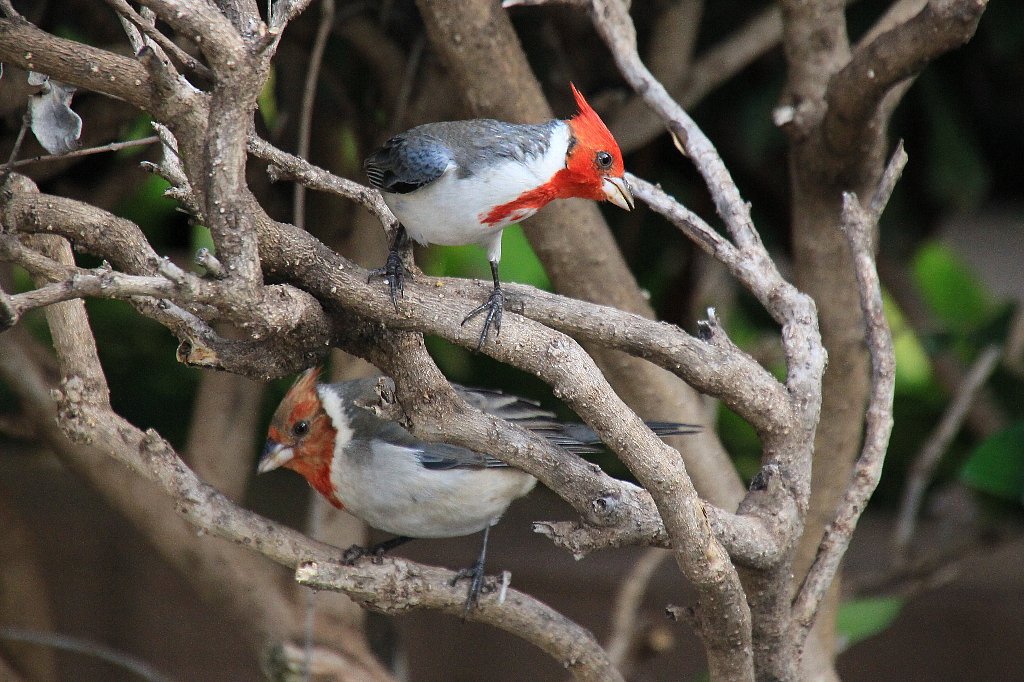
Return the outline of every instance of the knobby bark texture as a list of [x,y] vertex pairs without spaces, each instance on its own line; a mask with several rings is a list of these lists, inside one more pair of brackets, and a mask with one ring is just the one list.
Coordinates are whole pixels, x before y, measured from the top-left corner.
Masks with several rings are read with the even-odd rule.
[[[811,500],[805,534],[798,550],[794,575],[802,576],[816,556],[822,533],[830,522],[845,489],[861,442],[865,409],[871,384],[864,315],[858,298],[852,254],[847,240],[834,227],[841,223],[843,191],[870,197],[881,176],[886,155],[888,118],[909,80],[934,58],[970,39],[987,3],[982,0],[899,3],[859,45],[851,47],[846,28],[843,0],[827,0],[820,2],[782,2],[784,33],[783,43],[789,67],[786,89],[774,117],[790,137],[790,162],[792,237],[797,284],[817,301],[829,363],[824,385],[821,424],[816,438]],[[821,629],[830,650],[835,648],[830,621]],[[836,590],[829,609],[834,617]]]
[[[126,56],[49,35],[5,5],[0,25],[0,60],[121,101],[153,117],[164,158],[147,166],[171,183],[168,193],[196,222],[208,226],[217,252],[200,255],[205,277],[186,270],[155,252],[140,225],[82,201],[45,193],[25,176],[7,173],[0,208],[0,260],[20,265],[35,279],[35,289],[0,295],[1,371],[46,443],[139,527],[181,572],[193,573],[200,593],[236,618],[260,653],[279,652],[295,670],[306,664],[299,645],[304,600],[294,588],[282,588],[274,563],[290,568],[299,584],[344,593],[363,606],[391,614],[424,607],[461,615],[464,593],[450,584],[452,572],[395,559],[344,566],[333,548],[241,508],[247,476],[244,457],[221,462],[217,451],[251,449],[251,427],[230,433],[260,394],[247,380],[277,378],[322,361],[332,346],[368,360],[395,380],[376,408],[406,423],[417,435],[487,452],[534,475],[576,509],[580,522],[538,522],[535,529],[578,556],[610,546],[651,545],[669,548],[681,573],[699,595],[687,616],[706,648],[713,680],[790,679],[829,673],[829,650],[807,639],[866,500],[878,480],[891,423],[892,357],[872,255],[877,223],[904,161],[898,154],[884,175],[885,121],[906,78],[971,36],[985,2],[937,0],[849,48],[841,2],[786,3],[756,20],[761,42],[742,31],[729,50],[693,60],[694,68],[751,58],[781,36],[791,70],[785,96],[774,118],[790,135],[797,287],[786,281],[764,247],[744,199],[715,147],[672,95],[687,79],[677,72],[668,90],[642,60],[628,6],[620,0],[577,1],[634,97],[626,107],[644,106],[668,130],[707,184],[721,229],[689,210],[654,182],[629,175],[635,195],[725,268],[779,324],[786,375],[781,382],[733,343],[712,310],[695,336],[657,321],[595,206],[571,201],[550,206],[526,229],[559,294],[511,284],[506,287],[523,312],[507,312],[501,336],[481,349],[492,358],[538,376],[600,436],[640,484],[627,483],[523,430],[462,403],[425,349],[423,333],[473,349],[477,332],[460,324],[487,284],[417,275],[397,308],[363,268],[336,253],[311,233],[272,218],[252,191],[250,157],[268,165],[268,175],[344,198],[365,209],[390,233],[395,222],[376,191],[316,167],[255,133],[252,113],[290,23],[309,3],[280,1],[264,23],[253,4],[143,0],[141,12],[115,2],[136,54]],[[217,410],[218,420],[195,420],[184,460],[157,432],[138,429],[114,412],[83,303],[85,296],[123,300],[176,335],[180,362],[236,375],[204,380],[196,411]],[[428,43],[474,115],[536,122],[552,115],[504,8],[486,0],[459,3],[419,0]],[[508,630],[538,646],[580,679],[622,679],[611,658],[588,631],[523,592],[503,590],[486,595],[467,618]],[[712,430],[670,446],[656,438],[640,417],[705,423],[701,393],[721,400],[754,427],[764,447],[760,471],[747,492]],[[322,616],[321,657],[339,679],[389,679],[351,616],[341,607]],[[44,307],[59,365],[60,384],[52,385],[32,356],[33,342],[11,326]],[[99,268],[78,267],[70,246],[105,260]],[[157,25],[195,46],[197,56],[184,55]],[[694,3],[684,3],[674,21],[699,15]],[[800,668],[805,649],[816,670]]]

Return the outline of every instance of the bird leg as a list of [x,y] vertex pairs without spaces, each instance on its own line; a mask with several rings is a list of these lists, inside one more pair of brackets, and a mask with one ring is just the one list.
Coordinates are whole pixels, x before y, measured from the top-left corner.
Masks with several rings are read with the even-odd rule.
[[487,301],[470,312],[462,321],[462,325],[482,312],[487,311],[483,326],[476,349],[478,353],[488,338],[489,330],[493,324],[496,337],[500,334],[502,315],[505,297],[500,285],[498,270],[498,262],[491,260],[490,264],[494,288]]
[[370,547],[363,547],[359,545],[352,545],[342,553],[342,562],[346,565],[352,565],[359,559],[365,556],[373,557],[374,562],[379,563],[380,558],[387,552],[413,539],[413,538],[405,536],[398,536],[376,544]]
[[490,526],[487,526],[484,530],[483,542],[479,557],[471,567],[459,570],[450,583],[453,587],[460,580],[468,578],[472,580],[463,611],[463,620],[467,617],[472,607],[478,604],[485,576],[484,569]]
[[376,277],[381,277],[388,283],[391,298],[396,311],[398,311],[398,294],[404,295],[404,281],[406,270],[401,255],[401,249],[405,247],[407,240],[406,230],[400,223],[389,251],[384,267],[375,269],[370,271],[367,282]]

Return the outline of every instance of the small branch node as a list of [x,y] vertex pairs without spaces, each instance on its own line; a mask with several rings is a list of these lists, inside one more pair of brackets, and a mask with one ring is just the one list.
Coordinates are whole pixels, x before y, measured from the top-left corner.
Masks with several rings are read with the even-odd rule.
[[217,279],[224,279],[228,274],[222,263],[212,254],[208,248],[204,247],[198,250],[195,255],[194,260],[196,264],[206,269],[209,275]]

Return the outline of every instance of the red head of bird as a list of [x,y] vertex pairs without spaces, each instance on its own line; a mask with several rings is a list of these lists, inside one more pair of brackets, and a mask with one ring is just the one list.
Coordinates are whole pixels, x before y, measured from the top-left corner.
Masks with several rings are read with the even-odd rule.
[[552,180],[559,186],[559,196],[607,200],[626,210],[633,208],[633,198],[624,177],[624,169],[622,155],[618,145],[611,133],[600,117],[574,85],[570,85],[579,110],[577,115],[568,120],[573,135],[566,160],[566,168]]
[[343,506],[336,496],[331,479],[331,465],[334,454],[337,431],[331,418],[325,410],[317,388],[318,368],[312,368],[301,374],[287,393],[275,412],[268,433],[268,438],[258,469],[262,473],[281,467],[292,469],[307,479],[311,485],[337,507]]

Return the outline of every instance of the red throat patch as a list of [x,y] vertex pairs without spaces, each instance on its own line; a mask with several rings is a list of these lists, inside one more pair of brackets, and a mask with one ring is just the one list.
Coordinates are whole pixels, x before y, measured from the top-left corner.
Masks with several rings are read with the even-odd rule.
[[[621,178],[624,172],[622,157],[618,144],[600,117],[574,85],[570,85],[580,113],[567,121],[574,138],[567,155],[565,168],[560,170],[546,183],[523,193],[510,202],[496,206],[479,218],[482,224],[494,227],[500,227],[527,218],[555,199],[576,198],[603,200],[607,198],[603,189],[603,178],[608,176]],[[611,155],[611,165],[598,168],[595,164],[595,159],[599,152],[606,152]]]
[[[293,458],[282,466],[300,474],[336,508],[343,508],[342,502],[336,497],[334,487],[331,481],[331,464],[333,459],[336,431],[330,417],[324,410],[316,389],[316,381],[319,369],[311,369],[302,374],[285,396],[274,415],[268,436],[273,441],[293,448]],[[309,425],[304,435],[295,435],[294,426],[303,420]]]

